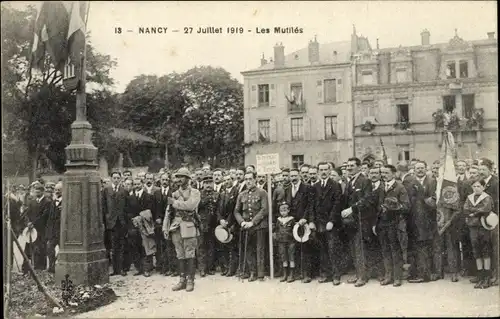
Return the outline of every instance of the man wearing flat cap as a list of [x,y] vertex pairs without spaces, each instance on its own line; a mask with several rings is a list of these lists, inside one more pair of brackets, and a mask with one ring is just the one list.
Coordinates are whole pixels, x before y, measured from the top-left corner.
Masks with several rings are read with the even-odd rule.
[[[178,181],[179,187],[168,199],[168,204],[170,208],[167,215],[164,219],[163,230],[166,240],[171,236],[175,248],[178,261],[179,262],[178,269],[180,273],[180,282],[171,289],[174,291],[184,290],[189,291],[194,291],[195,264],[196,250],[199,233],[198,207],[200,200],[200,192],[196,189],[192,188],[190,183],[191,175],[187,168],[180,168],[175,175]],[[171,224],[168,223],[173,216]]]
[[200,194],[201,198],[198,208],[198,214],[200,218],[200,234],[197,253],[198,265],[201,277],[205,277],[207,273],[214,276],[215,238],[214,232],[217,225],[217,215],[218,217],[221,202],[220,199],[220,194],[214,190],[214,186],[212,174],[209,171],[202,179],[203,187]]

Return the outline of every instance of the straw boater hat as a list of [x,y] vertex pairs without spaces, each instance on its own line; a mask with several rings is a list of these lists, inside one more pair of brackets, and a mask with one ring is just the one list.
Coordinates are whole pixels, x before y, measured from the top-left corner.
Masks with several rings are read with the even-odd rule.
[[31,230],[27,227],[23,230],[22,235],[22,236],[27,244],[28,243],[30,242],[30,236],[31,238],[31,242],[35,242],[37,239],[37,232],[35,228],[32,228]]
[[191,179],[191,174],[187,168],[183,167],[182,167],[175,173],[175,177],[185,177]]
[[231,241],[233,238],[233,233],[229,230],[225,228],[221,225],[218,225],[215,229],[215,236],[219,242],[220,242],[224,244],[231,242]]
[[487,230],[491,230],[495,229],[499,222],[499,220],[498,215],[492,212],[491,212],[487,215],[489,216],[484,216],[480,218],[481,223],[483,227]]
[[293,228],[293,235],[294,239],[298,242],[303,243],[308,241],[311,234],[311,230],[308,224],[300,225],[296,223]]

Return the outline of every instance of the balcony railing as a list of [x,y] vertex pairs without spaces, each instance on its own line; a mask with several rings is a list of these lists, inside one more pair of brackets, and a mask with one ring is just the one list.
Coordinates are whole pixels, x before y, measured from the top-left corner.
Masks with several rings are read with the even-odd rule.
[[298,102],[301,104],[295,103],[293,103],[287,102],[288,115],[289,114],[306,113],[306,105],[305,100],[300,101],[302,102]]

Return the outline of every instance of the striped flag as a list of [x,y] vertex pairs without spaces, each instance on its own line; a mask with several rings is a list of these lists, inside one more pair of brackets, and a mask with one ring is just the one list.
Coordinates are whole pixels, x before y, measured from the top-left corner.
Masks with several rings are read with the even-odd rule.
[[85,23],[87,10],[88,6],[86,2],[72,1],[44,1],[41,5],[36,17],[34,35],[32,50],[32,68],[36,68],[43,71],[46,67],[44,64],[46,52],[50,56],[51,62],[56,69],[62,71],[69,58],[77,66],[80,62],[80,56],[85,45]]
[[454,161],[453,157],[455,146],[453,134],[450,132],[445,132],[445,137],[442,146],[441,154],[440,158],[441,164],[439,171],[439,176],[437,181],[436,198],[437,206],[442,208],[459,209],[459,194],[457,184],[457,178],[455,170]]

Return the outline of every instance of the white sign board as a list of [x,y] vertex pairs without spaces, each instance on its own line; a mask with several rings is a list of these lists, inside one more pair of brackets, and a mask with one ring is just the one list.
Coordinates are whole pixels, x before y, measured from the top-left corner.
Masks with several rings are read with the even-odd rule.
[[275,153],[277,154],[268,154],[256,155],[257,173],[259,175],[263,175],[279,173],[280,172],[279,163],[279,154]]

